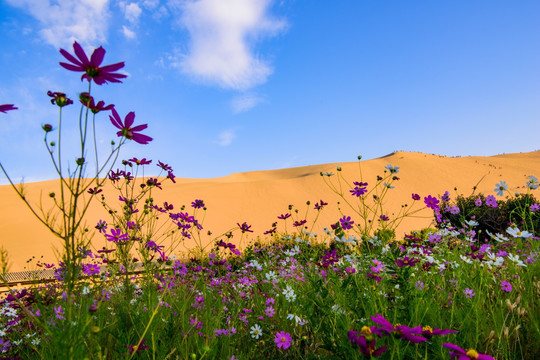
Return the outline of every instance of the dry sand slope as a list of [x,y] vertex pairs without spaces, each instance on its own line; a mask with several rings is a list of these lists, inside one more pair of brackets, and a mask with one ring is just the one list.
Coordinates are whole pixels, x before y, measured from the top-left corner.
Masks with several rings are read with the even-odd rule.
[[[288,212],[288,205],[293,204],[299,211],[299,219],[303,218],[307,200],[311,201],[307,226],[316,214],[312,206],[321,199],[330,204],[322,212],[314,231],[320,233],[322,228],[339,219],[340,215],[337,209],[338,198],[325,184],[319,172],[336,172],[336,167],[341,165],[343,175],[350,181],[360,181],[357,162],[339,164],[328,164],[278,170],[237,173],[224,177],[209,179],[177,179],[176,185],[165,180],[163,191],[155,191],[156,205],[167,201],[179,209],[182,204],[189,205],[195,198],[204,200],[208,209],[204,223],[204,233],[210,229],[214,236],[226,232],[240,223],[247,222],[255,232],[243,237],[241,246],[251,239],[271,228],[273,222],[278,221],[277,216]],[[505,179],[512,191],[526,192],[525,184],[530,174],[540,178],[540,151],[527,153],[510,154],[487,157],[463,157],[455,158],[419,153],[397,152],[381,158],[361,162],[363,179],[372,185],[377,175],[383,175],[384,167],[388,164],[400,167],[399,178],[385,200],[385,209],[390,217],[405,203],[411,204],[411,193],[418,193],[423,197],[429,195],[441,195],[448,189],[453,197],[457,192],[468,196],[474,187],[482,178],[477,191],[487,194],[494,194],[495,183]],[[11,271],[35,268],[35,261],[26,263],[33,256],[47,262],[57,262],[53,248],[62,245],[30,212],[26,206],[9,186],[0,186],[0,243],[8,251],[11,264]],[[45,201],[49,192],[58,190],[56,181],[26,184],[27,198],[37,205],[41,191]],[[399,234],[431,225],[432,213],[426,209],[419,213],[420,217],[405,220],[398,229]],[[109,220],[108,215],[96,201],[88,213],[88,225],[91,230],[99,219]],[[118,194],[106,187],[104,192],[113,204],[117,204]],[[94,238],[95,248],[101,248],[105,242],[102,235],[97,234]],[[343,206],[342,212],[356,220],[353,212]],[[239,243],[240,237],[238,232],[231,241]],[[193,244],[185,243],[185,247],[177,249],[184,251]],[[533,193],[540,199],[540,188]],[[279,221],[278,230],[283,230],[283,222]],[[288,231],[294,229],[289,218]],[[357,199],[348,195],[351,200]]]

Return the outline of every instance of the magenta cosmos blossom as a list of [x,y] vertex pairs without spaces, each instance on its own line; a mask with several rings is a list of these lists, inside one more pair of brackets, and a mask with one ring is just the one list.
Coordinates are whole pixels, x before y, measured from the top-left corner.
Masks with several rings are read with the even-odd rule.
[[128,139],[133,140],[140,144],[147,144],[154,139],[150,137],[139,133],[137,133],[147,128],[147,124],[139,125],[132,128],[133,122],[134,124],[135,112],[129,112],[125,118],[125,122],[123,123],[119,115],[113,106],[111,109],[112,115],[109,116],[111,121],[114,126],[121,130],[116,133],[120,137],[124,137]]
[[4,105],[0,105],[0,112],[5,113],[8,111],[19,109],[16,106],[15,108],[13,104],[6,104]]
[[92,79],[98,86],[109,82],[122,83],[119,79],[128,77],[127,75],[115,73],[118,70],[124,67],[124,62],[114,64],[100,67],[106,51],[101,46],[93,51],[90,61],[81,46],[76,42],[74,42],[73,46],[75,54],[77,58],[72,55],[63,49],[60,49],[60,53],[72,64],[61,62],[59,63],[61,66],[70,71],[83,72],[81,79],[86,79],[90,82]]
[[414,343],[418,343],[427,341],[426,337],[418,336],[422,331],[421,325],[414,328],[409,328],[408,326],[400,325],[392,325],[389,321],[379,314],[375,314],[377,315],[371,317],[372,321],[381,326],[377,328],[373,328],[373,332],[381,338],[385,333],[389,335],[393,335],[401,339],[407,340]]
[[443,346],[451,350],[449,352],[451,356],[451,360],[455,359],[460,360],[494,360],[494,358],[488,355],[484,354],[480,354],[476,351],[472,349],[466,351],[460,347],[454,344],[448,343],[444,343]]
[[279,348],[287,349],[291,344],[292,339],[289,333],[284,333],[286,332],[282,331],[276,334],[275,340],[274,340],[277,345],[278,349]]

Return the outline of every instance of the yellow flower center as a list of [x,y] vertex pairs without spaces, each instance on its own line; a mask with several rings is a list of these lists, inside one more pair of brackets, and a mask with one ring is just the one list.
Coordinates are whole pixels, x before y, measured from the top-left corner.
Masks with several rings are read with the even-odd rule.
[[471,359],[478,359],[479,355],[478,352],[472,349],[471,349],[467,351],[466,355]]
[[422,326],[422,331],[426,331],[430,333],[434,332],[433,331],[433,329],[429,326],[424,326],[423,328]]
[[372,334],[371,329],[369,327],[365,326],[363,326],[361,330],[361,332],[364,336],[368,336]]

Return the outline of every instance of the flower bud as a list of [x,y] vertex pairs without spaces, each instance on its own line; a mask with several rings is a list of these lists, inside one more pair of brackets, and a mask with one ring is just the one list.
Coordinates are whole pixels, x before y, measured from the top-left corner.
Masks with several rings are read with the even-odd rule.
[[55,196],[55,194],[56,193],[53,192],[49,193],[49,197],[52,198],[56,197]]
[[82,166],[84,164],[85,160],[85,158],[81,157],[80,159],[79,157],[76,161],[76,164],[80,166]]
[[53,129],[52,125],[48,124],[44,124],[43,126],[42,124],[42,129],[47,133],[53,130]]
[[360,154],[358,157],[358,160],[361,160],[362,158],[362,156]]

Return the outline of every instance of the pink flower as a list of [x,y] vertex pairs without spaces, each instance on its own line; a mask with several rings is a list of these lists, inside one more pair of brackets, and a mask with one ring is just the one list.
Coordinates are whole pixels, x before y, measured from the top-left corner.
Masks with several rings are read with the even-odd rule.
[[70,71],[83,72],[81,79],[86,79],[90,82],[92,79],[98,86],[109,82],[122,83],[119,79],[128,77],[127,75],[115,73],[118,70],[124,67],[124,62],[114,64],[100,67],[106,51],[101,46],[93,51],[90,61],[81,46],[76,42],[74,42],[73,46],[75,54],[77,58],[72,55],[63,49],[60,49],[60,53],[72,64],[60,62],[61,66]]
[[443,347],[450,349],[451,360],[455,358],[459,360],[470,360],[468,359],[475,360],[494,360],[494,358],[488,355],[484,354],[480,354],[476,351],[472,349],[466,351],[460,347],[454,344],[448,343],[443,343]]
[[278,348],[286,349],[290,347],[292,339],[289,333],[286,333],[283,331],[276,333],[275,343],[276,343]]
[[512,291],[512,287],[510,283],[507,281],[501,281],[501,289],[506,292],[508,292],[508,293]]
[[0,105],[0,112],[5,113],[8,111],[19,109],[16,106],[15,108],[13,104],[6,104],[4,105]]
[[427,207],[432,209],[435,210],[439,208],[438,203],[439,205],[439,200],[436,198],[430,195],[426,196],[428,197],[424,197],[424,201]]
[[120,137],[124,137],[130,140],[132,140],[140,144],[147,144],[154,139],[150,137],[139,133],[139,132],[147,128],[147,124],[139,125],[132,128],[133,122],[134,124],[135,113],[133,112],[128,113],[125,118],[125,122],[124,123],[115,109],[116,108],[111,108],[112,115],[109,116],[112,124],[119,129],[121,130],[116,133]]

